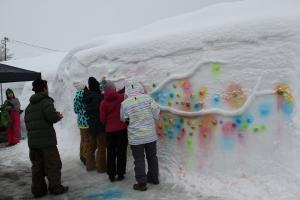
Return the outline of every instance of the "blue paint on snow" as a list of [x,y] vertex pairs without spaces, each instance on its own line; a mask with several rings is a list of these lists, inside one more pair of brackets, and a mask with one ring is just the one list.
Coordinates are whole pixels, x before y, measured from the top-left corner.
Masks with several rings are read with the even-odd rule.
[[109,200],[120,199],[123,195],[124,194],[120,191],[116,189],[112,189],[104,191],[91,194],[90,194],[87,196],[82,199],[84,200]]

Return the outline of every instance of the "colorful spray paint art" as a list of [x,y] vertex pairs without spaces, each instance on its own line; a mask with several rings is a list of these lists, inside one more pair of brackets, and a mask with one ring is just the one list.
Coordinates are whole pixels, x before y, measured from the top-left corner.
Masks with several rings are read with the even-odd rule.
[[294,110],[294,98],[292,94],[291,90],[288,84],[282,83],[281,83],[276,86],[277,100],[277,109],[283,112],[285,115],[290,116],[291,116]]
[[[162,85],[158,85],[151,94],[154,99],[158,102],[162,110],[157,131],[162,142],[165,141],[172,142],[185,153],[186,162],[190,163],[193,159],[197,164],[202,165],[212,152],[219,148],[225,152],[231,151],[246,144],[250,137],[265,137],[276,132],[276,127],[280,125],[282,121],[289,121],[294,111],[294,98],[290,86],[286,83],[278,83],[270,90],[262,91],[258,91],[259,88],[255,86],[251,94],[246,94],[245,91],[249,91],[240,84],[231,82],[228,85],[224,84],[223,90],[217,91],[212,91],[211,87],[193,79],[194,72],[183,78],[173,78],[170,76]],[[211,64],[211,72],[212,76],[221,76],[221,64]],[[255,84],[259,86],[261,79]],[[278,123],[274,127],[274,119]],[[283,116],[287,117],[284,119],[280,118]]]

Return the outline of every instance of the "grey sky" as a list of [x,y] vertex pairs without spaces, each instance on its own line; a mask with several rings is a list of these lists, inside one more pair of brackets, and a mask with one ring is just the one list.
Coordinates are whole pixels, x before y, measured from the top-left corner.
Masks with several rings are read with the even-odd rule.
[[232,0],[0,0],[0,37],[6,36],[10,38],[51,48],[61,50],[66,50],[71,48],[77,44],[102,35],[124,32],[132,30],[146,24],[151,23],[160,19],[181,14],[195,10],[208,5],[223,2],[234,1]]

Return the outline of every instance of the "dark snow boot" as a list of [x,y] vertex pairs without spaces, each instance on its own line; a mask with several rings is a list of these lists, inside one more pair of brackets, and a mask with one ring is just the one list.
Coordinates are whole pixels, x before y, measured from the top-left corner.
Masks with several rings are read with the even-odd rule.
[[55,195],[59,195],[67,192],[69,188],[66,186],[59,185],[61,186],[51,189],[49,187],[49,190],[50,194]]
[[109,180],[112,182],[116,181],[115,180],[115,176],[109,175]]
[[159,184],[159,180],[158,179],[154,180],[156,179],[148,179],[147,182],[154,185],[158,185]]
[[117,179],[118,181],[122,181],[124,179],[124,175],[118,175]]
[[146,183],[136,183],[138,184],[134,184],[133,187],[134,190],[145,191],[147,190],[147,186]]
[[40,198],[46,196],[48,192],[46,191],[44,192],[39,194],[35,194],[33,195],[35,199],[36,198]]

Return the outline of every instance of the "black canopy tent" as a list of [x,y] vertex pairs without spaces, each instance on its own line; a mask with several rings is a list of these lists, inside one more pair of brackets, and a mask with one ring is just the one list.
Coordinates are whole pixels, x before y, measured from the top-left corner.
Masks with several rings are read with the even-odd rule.
[[0,63],[0,75],[1,93],[1,103],[3,103],[2,88],[2,83],[15,82],[32,81],[36,79],[41,78],[41,73],[23,69],[15,67]]

